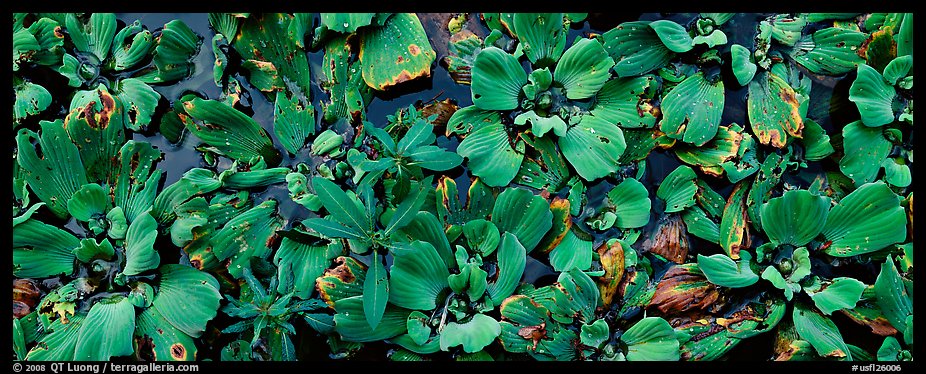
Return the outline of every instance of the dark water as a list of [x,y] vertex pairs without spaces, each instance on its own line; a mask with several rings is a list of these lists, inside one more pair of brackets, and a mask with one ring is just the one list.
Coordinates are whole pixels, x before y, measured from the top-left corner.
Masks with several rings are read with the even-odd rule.
[[[173,85],[154,87],[164,96],[158,111],[163,112],[184,93],[192,91],[211,99],[219,98],[221,91],[213,81],[212,70],[214,59],[210,41],[214,33],[210,28],[206,14],[170,13],[124,13],[117,16],[126,24],[138,19],[152,31],[173,19],[181,19],[204,39],[195,61],[195,70],[189,78]],[[469,86],[455,84],[446,69],[435,63],[430,77],[407,83],[388,93],[378,93],[367,108],[367,120],[377,126],[386,126],[387,116],[411,105],[432,100],[453,99],[461,108],[472,104]],[[162,187],[174,183],[189,169],[207,166],[196,148],[198,140],[187,133],[179,144],[171,144],[155,131],[133,134],[133,139],[147,141],[163,152],[164,156],[157,167],[165,171]],[[292,157],[277,142],[272,130],[273,106],[261,92],[246,84],[242,87],[248,91],[252,117],[267,130],[284,159],[282,165],[291,166],[308,160],[307,148]],[[626,21],[663,19],[666,15],[652,14],[590,14],[586,21],[573,25],[566,40],[571,41],[581,35],[600,34]],[[656,149],[646,160],[646,171],[641,180],[649,189],[655,212],[660,202],[655,195],[656,188],[666,176],[681,163],[671,154]],[[758,22],[767,16],[763,14],[739,14],[723,26],[730,42],[719,50],[722,55],[729,55],[729,46],[735,43],[752,48]],[[285,183],[253,192],[254,205],[271,198],[279,202],[279,212],[287,221],[287,226],[314,215],[289,199]],[[810,113],[828,113],[833,98],[849,89],[839,78],[818,78],[811,75],[813,83]],[[745,125],[746,117],[745,100],[746,88],[740,88],[730,73],[722,74],[727,89],[722,124],[734,122]],[[296,322],[299,333],[295,338],[301,360],[322,360],[328,357],[328,344],[302,321]],[[767,360],[771,350],[773,333],[767,333],[744,341],[726,356],[731,360]],[[446,52],[446,43],[450,35],[446,28],[447,17],[429,14],[420,14],[439,62]],[[606,194],[613,185],[608,179],[588,185],[588,207],[576,221],[582,227],[587,216],[603,203]],[[524,280],[530,282],[549,280],[554,273],[545,260],[530,258]],[[200,347],[200,358],[218,359],[218,352],[229,340],[226,336]],[[383,359],[387,347],[383,343],[367,344],[357,359]],[[316,108],[317,129],[322,130],[320,103],[328,99],[313,79],[312,101]],[[860,332],[852,322],[840,323],[849,342],[873,351],[872,343],[848,338]],[[470,177],[461,166],[447,173],[456,180],[463,199]],[[308,52],[313,77],[319,77],[323,51]],[[487,35],[489,30],[472,15],[466,27],[480,35]],[[667,18],[684,25],[694,20],[697,14],[674,14]],[[458,140],[438,136],[438,144],[452,150],[456,148]],[[816,120],[830,133],[835,127],[829,116],[819,116]],[[232,323],[221,313],[211,325],[220,329]],[[84,230],[72,221],[64,224],[75,233],[82,234]],[[595,248],[608,238],[604,232],[595,236]],[[730,191],[730,185],[716,190],[726,197]],[[648,230],[654,227],[659,217],[652,217]],[[720,248],[715,248],[704,252],[719,253]],[[694,246],[693,252],[698,253],[700,246]],[[843,117],[836,123],[847,123]],[[646,238],[648,229],[640,238]]]

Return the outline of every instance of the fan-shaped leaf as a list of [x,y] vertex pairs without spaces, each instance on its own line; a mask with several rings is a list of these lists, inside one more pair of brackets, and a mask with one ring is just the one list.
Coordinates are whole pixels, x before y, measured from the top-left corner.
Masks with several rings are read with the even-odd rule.
[[321,24],[327,28],[327,29],[344,33],[354,33],[358,28],[369,25],[372,23],[373,18],[376,13],[320,13]]
[[293,95],[292,98],[287,98],[286,94],[282,91],[278,91],[274,103],[274,132],[282,145],[291,154],[295,154],[304,146],[309,136],[315,133],[315,108],[300,96]]
[[679,350],[679,344],[674,330],[664,319],[657,317],[646,317],[639,321],[624,332],[620,339],[627,347],[626,357],[628,361],[677,361],[680,355]]
[[580,239],[570,230],[565,235],[561,242],[550,253],[550,263],[556,272],[564,272],[573,269],[582,270],[586,270],[591,267],[592,253],[592,242]]
[[194,32],[182,20],[176,19],[165,24],[157,41],[157,45],[154,50],[154,70],[147,71],[136,77],[146,83],[165,83],[183,79],[193,73],[194,69],[193,59],[198,53],[203,39]]
[[749,264],[752,258],[749,252],[740,252],[741,257],[738,263],[734,261],[729,257],[723,254],[719,254],[708,256],[698,255],[697,263],[699,268],[710,282],[721,286],[733,288],[740,288],[749,286],[756,283],[760,278],[752,271]]
[[190,123],[186,126],[193,134],[233,159],[246,161],[260,156],[270,165],[275,165],[279,162],[280,154],[274,148],[268,135],[255,120],[241,112],[219,101],[195,98],[183,103],[185,111],[195,120],[203,123]]
[[119,300],[100,301],[93,305],[86,317],[82,322],[78,333],[74,359],[81,361],[107,361],[116,356],[126,356],[133,353],[132,336],[136,326],[134,306],[125,297],[119,297]]
[[518,99],[522,86],[527,83],[527,74],[518,62],[515,57],[496,47],[488,47],[478,54],[474,62],[472,70],[473,77],[472,86],[472,95],[473,103],[479,108],[485,110],[511,110],[518,107]]
[[732,64],[732,69],[738,83],[742,86],[746,86],[753,78],[757,70],[757,65],[751,61],[750,62],[751,51],[742,45],[737,44],[733,44],[730,49]]
[[591,112],[594,116],[615,124],[625,129],[632,128],[652,128],[656,121],[655,111],[651,101],[659,85],[654,75],[646,75],[641,77],[613,79],[605,82],[596,95],[596,103]]
[[634,21],[623,23],[603,34],[604,46],[606,50],[611,56],[615,63],[614,70],[620,78],[645,74],[663,66],[676,55],[663,44],[659,36],[649,25],[650,21]]
[[898,331],[905,331],[908,327],[907,317],[913,315],[913,298],[911,290],[906,287],[903,280],[900,276],[892,260],[889,258],[881,265],[881,269],[874,286],[875,300],[883,315]]
[[80,241],[70,233],[54,226],[43,223],[33,218],[12,227],[12,246],[13,276],[21,278],[43,278],[61,274],[69,275],[74,272],[75,255],[72,251],[80,245]]
[[78,20],[76,14],[68,14],[66,21],[66,27],[71,40],[77,50],[87,53],[92,53],[97,59],[97,61],[102,62],[108,57],[113,38],[116,33],[117,22],[116,15],[112,13],[94,13],[89,17],[89,21],[85,24]]
[[693,48],[693,41],[687,30],[682,26],[670,20],[660,20],[649,23],[649,27],[654,30],[664,45],[670,50],[677,53],[687,52]]
[[121,148],[118,155],[121,167],[115,180],[115,190],[113,196],[113,205],[123,208],[127,221],[133,222],[138,216],[151,209],[155,199],[162,171],[154,169],[154,162],[161,157],[161,152],[155,149],[148,142],[137,142],[129,139]]
[[804,36],[795,45],[790,55],[796,62],[816,74],[837,75],[843,74],[852,70],[858,65],[864,62],[863,58],[856,52],[867,38],[867,34],[858,31],[837,27],[829,27]]
[[879,250],[889,245],[903,241],[907,235],[907,226],[903,208],[900,204],[900,199],[884,182],[877,182],[863,185],[839,201],[830,211],[822,233],[826,239],[832,241],[831,245],[824,250],[828,255],[839,257],[847,257]]
[[151,308],[158,312],[169,324],[185,334],[195,338],[201,336],[205,329],[207,322],[216,316],[220,301],[219,286],[218,282],[210,275],[190,267],[174,264],[165,264],[160,267],[160,288],[153,301]]
[[852,359],[849,350],[837,326],[828,318],[800,304],[796,304],[792,316],[795,328],[799,336],[809,342],[820,356],[827,357],[846,357]]
[[592,116],[585,116],[578,124],[568,129],[566,136],[558,139],[558,144],[564,156],[584,180],[591,181],[604,177],[618,170],[620,157],[627,147],[622,130],[614,124],[602,119]]
[[394,261],[391,270],[392,286],[389,293],[389,302],[399,307],[418,310],[431,310],[435,308],[438,296],[448,287],[447,278],[450,274],[447,269],[446,265],[432,245],[426,242],[418,241],[408,244],[400,244],[393,249]]
[[753,130],[760,143],[782,148],[786,145],[788,135],[800,137],[804,126],[801,111],[801,107],[806,98],[795,92],[787,82],[776,74],[763,72],[759,74],[749,85],[749,96],[747,101],[749,120]]
[[458,154],[468,159],[468,166],[472,174],[480,177],[483,182],[490,186],[497,187],[504,186],[512,181],[520,168],[524,156],[525,148],[524,142],[518,138],[514,142],[514,148],[503,124],[497,122],[480,127],[468,135],[459,145],[457,149]]
[[669,137],[699,146],[703,145],[716,136],[724,106],[724,87],[722,79],[712,83],[705,79],[702,71],[688,77],[663,96],[661,109],[664,116],[660,124],[660,128]]
[[595,95],[610,77],[610,69],[614,66],[614,62],[605,50],[602,44],[592,39],[580,39],[563,54],[554,71],[554,80],[562,84],[568,99],[577,100],[585,99]]
[[862,296],[862,294],[866,287],[864,283],[852,278],[842,277],[838,277],[821,289],[817,290],[805,289],[819,310],[822,311],[825,315],[829,315],[838,310],[854,308]]
[[100,185],[91,183],[83,186],[77,191],[71,197],[68,201],[68,211],[77,221],[88,222],[91,218],[103,216],[107,211],[110,205],[106,191]]
[[665,201],[665,213],[672,213],[681,211],[695,204],[695,195],[698,191],[698,187],[695,181],[698,177],[693,170],[688,166],[680,165],[668,175],[667,175],[660,185],[656,192],[657,196]]
[[17,125],[24,119],[30,116],[36,115],[42,112],[48,108],[52,101],[52,96],[43,86],[26,81],[14,85],[15,101],[13,107],[13,115],[14,121]]
[[156,268],[160,263],[160,257],[154,246],[157,235],[157,223],[153,217],[149,214],[144,214],[130,224],[126,236],[125,250],[126,260],[126,265],[121,274],[130,275],[136,275],[142,272]]
[[63,323],[61,319],[57,319],[50,324],[47,330],[48,334],[43,336],[38,340],[38,344],[30,350],[25,359],[28,361],[70,361],[74,360],[75,350],[78,340],[78,334],[81,329],[85,314],[75,314],[69,318],[68,323]]
[[858,66],[858,73],[849,90],[849,100],[855,103],[861,116],[861,121],[867,126],[872,127],[876,127],[888,124],[894,121],[895,117],[892,104],[896,94],[895,88],[886,82],[884,78],[873,68],[863,64]]
[[534,249],[544,235],[552,226],[552,213],[548,202],[540,196],[534,195],[525,189],[515,188],[509,188],[498,195],[492,213],[492,221],[502,234],[509,232],[515,235],[528,253]]
[[360,342],[372,342],[391,338],[406,332],[406,323],[411,311],[407,309],[387,306],[380,323],[375,330],[371,328],[364,317],[362,295],[341,299],[334,304],[337,312],[334,317],[335,330],[345,341]]
[[777,245],[788,244],[798,247],[804,246],[818,235],[825,225],[830,205],[830,200],[822,196],[817,196],[806,190],[792,190],[784,193],[781,197],[771,199],[761,207],[761,212],[763,227],[770,240]]
[[111,95],[104,84],[100,84],[96,90],[82,91],[76,93],[70,104],[70,112],[64,121],[64,126],[71,140],[77,147],[89,180],[111,183],[114,176],[118,173],[117,169],[118,165],[116,156],[126,139],[123,123],[124,119],[124,107],[122,103]]
[[198,350],[193,338],[183,332],[172,325],[154,308],[147,308],[137,316],[134,338],[135,352],[138,357],[147,358],[158,361],[192,361],[196,358]]
[[543,67],[554,65],[563,53],[566,41],[566,31],[563,24],[563,13],[513,13],[512,34],[516,35],[527,58],[532,62],[534,66]]
[[[274,262],[277,266],[279,273],[290,270],[294,273],[293,286],[294,296],[303,299],[308,299],[313,292],[317,278],[323,275],[325,269],[330,265],[332,260],[343,253],[344,248],[340,241],[319,239],[310,243],[302,242],[292,238],[284,237],[281,241],[279,249],[274,253]],[[284,293],[282,283],[278,287],[278,292]]]
[[874,181],[884,159],[889,155],[892,145],[884,136],[881,128],[871,128],[863,125],[862,121],[855,121],[845,126],[842,131],[843,139],[843,147],[846,151],[840,161],[840,170],[854,182],[856,186]]
[[229,220],[224,227],[216,232],[212,237],[210,241],[213,247],[213,252],[219,260],[224,261],[231,258],[228,267],[229,273],[236,278],[241,276],[243,267],[250,267],[250,257],[267,258],[271,251],[269,247],[270,239],[283,225],[283,219],[275,214],[277,205],[275,200],[270,199]]
[[622,229],[643,227],[649,222],[650,218],[651,202],[648,191],[644,185],[635,179],[629,178],[623,181],[608,192],[608,200],[615,208],[614,213],[617,217],[614,226]]
[[441,333],[440,343],[441,349],[445,351],[454,346],[462,345],[465,352],[472,353],[480,351],[487,346],[492,343],[501,332],[501,327],[497,321],[491,317],[481,314],[476,314],[468,321],[464,323],[449,322]]

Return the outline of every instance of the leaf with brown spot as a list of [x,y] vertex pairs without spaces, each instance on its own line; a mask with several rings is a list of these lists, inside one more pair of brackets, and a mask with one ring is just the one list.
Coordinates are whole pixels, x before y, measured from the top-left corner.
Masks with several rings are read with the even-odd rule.
[[724,212],[721,221],[720,229],[721,235],[720,240],[720,244],[726,254],[735,260],[740,258],[739,252],[741,248],[748,247],[750,241],[746,221],[747,217],[746,212],[745,200],[747,189],[745,183],[738,183],[735,186],[724,208]]
[[550,204],[550,209],[553,214],[553,223],[551,228],[544,236],[539,243],[536,250],[544,254],[548,253],[560,243],[573,225],[570,215],[570,204],[569,200],[556,197]]
[[349,297],[362,295],[366,272],[366,266],[351,257],[342,256],[335,259],[335,267],[326,270],[323,276],[317,278],[316,285],[322,299],[329,305],[333,307],[337,301]]
[[420,77],[430,77],[430,66],[436,58],[436,53],[431,46],[420,20],[414,13],[397,13],[388,19],[382,27],[365,29],[361,34],[359,57],[363,79],[370,87],[381,91],[398,84]]
[[470,85],[472,80],[472,75],[471,71],[476,55],[480,52],[483,47],[483,40],[478,36],[468,30],[464,29],[456,33],[451,36],[448,45],[448,53],[441,61],[442,65],[446,67],[452,78],[456,83]]
[[604,307],[610,306],[618,292],[618,287],[624,276],[625,269],[624,244],[620,240],[616,240],[609,245],[605,242],[596,250],[600,257],[600,261],[605,274],[597,278],[598,286]]
[[198,351],[193,338],[174,327],[154,308],[148,308],[138,316],[133,342],[136,358],[147,361],[194,361]]
[[749,94],[747,102],[749,121],[753,131],[760,143],[784,149],[788,140],[788,135],[800,138],[804,127],[801,107],[806,106],[809,99],[798,93],[781,77],[771,72],[761,72],[749,84]]

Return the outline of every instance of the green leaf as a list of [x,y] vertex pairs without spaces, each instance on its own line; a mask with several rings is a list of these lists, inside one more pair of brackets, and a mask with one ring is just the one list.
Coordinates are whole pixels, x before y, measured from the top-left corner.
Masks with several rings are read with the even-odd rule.
[[[397,230],[407,225],[416,218],[418,212],[428,195],[427,190],[417,189],[410,193],[397,207],[389,222],[386,226],[384,231],[384,235],[389,235]],[[431,186],[429,181],[426,185]]]
[[474,251],[483,257],[487,257],[495,251],[499,244],[501,236],[498,229],[492,222],[481,219],[477,219],[468,222],[463,225],[463,234],[467,241],[470,250]]
[[799,336],[810,343],[818,354],[823,357],[835,357],[839,358],[846,357],[851,360],[851,355],[847,346],[837,326],[828,318],[810,309],[799,303],[795,305],[792,316],[795,328]]
[[516,236],[529,254],[534,249],[546,233],[552,226],[552,215],[549,204],[544,198],[533,194],[527,190],[513,187],[505,190],[497,197],[492,212],[492,221],[503,235],[510,232]]
[[565,235],[561,242],[554,248],[550,254],[550,263],[556,272],[565,272],[573,269],[582,270],[587,270],[591,267],[592,257],[592,242],[580,239],[570,230]]
[[194,338],[200,337],[205,330],[206,324],[216,316],[220,301],[219,285],[213,276],[190,267],[176,264],[165,264],[160,267],[160,288],[153,301],[151,309],[156,311],[173,327]]
[[136,275],[148,270],[157,268],[160,263],[160,257],[154,246],[157,235],[157,223],[153,217],[149,214],[144,214],[130,224],[126,236],[125,248],[126,264],[122,272],[125,275]]
[[742,86],[746,86],[753,78],[757,70],[757,65],[750,61],[751,51],[742,45],[737,44],[733,44],[730,49],[731,55],[732,69],[738,83]]
[[781,197],[771,199],[763,205],[760,212],[764,229],[770,240],[777,245],[788,244],[798,247],[806,245],[818,235],[826,223],[830,205],[830,199],[823,196],[817,196],[806,190],[794,190],[785,192]]
[[566,136],[558,138],[558,144],[564,156],[576,170],[580,177],[587,181],[592,181],[606,176],[616,171],[619,167],[619,159],[627,147],[622,130],[615,125],[605,120],[592,116],[584,116],[579,123],[568,129]]
[[[198,53],[203,39],[194,32],[182,20],[176,19],[165,24],[158,39],[153,58],[155,70],[149,71],[143,70],[144,74],[136,77],[146,83],[165,83],[183,79],[194,73],[194,66],[193,60]],[[240,47],[239,52],[244,49]]]
[[451,322],[446,325],[440,335],[440,344],[441,350],[446,351],[451,347],[462,345],[465,352],[472,353],[480,351],[491,343],[498,337],[501,332],[501,327],[497,321],[491,317],[481,314],[476,314],[468,321],[464,323]]
[[706,240],[719,245],[720,239],[720,226],[710,218],[707,215],[703,210],[696,206],[687,208],[681,213],[687,229],[688,233]]
[[824,251],[829,255],[839,257],[845,257],[877,251],[889,245],[901,242],[907,237],[907,223],[903,208],[900,203],[900,199],[884,182],[876,182],[863,185],[842,199],[831,209],[822,232],[823,236],[833,243]]
[[67,205],[69,213],[77,220],[83,222],[88,222],[92,218],[97,218],[104,215],[108,210],[110,204],[107,193],[100,185],[91,183],[83,186],[71,196]]
[[876,127],[891,123],[895,120],[895,116],[892,105],[896,94],[895,88],[891,85],[873,68],[867,65],[858,65],[857,76],[850,87],[849,92],[849,100],[855,103],[861,116],[861,121],[867,126],[872,127]]
[[12,228],[12,248],[13,276],[20,278],[43,278],[61,274],[69,275],[73,273],[75,256],[73,250],[80,245],[80,241],[70,233],[54,226],[43,223],[34,218],[30,218]]
[[73,361],[75,358],[75,350],[78,340],[78,334],[81,329],[85,314],[75,314],[69,318],[68,323],[62,323],[61,319],[54,320],[47,328],[48,334],[38,339],[38,344],[29,351],[25,359],[28,361]]
[[419,311],[414,311],[408,316],[407,323],[408,336],[413,340],[415,344],[424,345],[430,337],[431,333],[431,329],[428,325],[429,319],[427,315]]
[[749,264],[752,258],[748,251],[742,251],[739,262],[733,261],[730,257],[723,254],[719,254],[708,256],[698,255],[697,262],[699,268],[710,282],[724,287],[737,288],[746,287],[756,283],[760,278],[752,270]]
[[127,128],[137,131],[148,126],[157,107],[158,102],[161,96],[158,92],[138,79],[128,78],[119,81],[114,87],[114,92],[123,105],[126,118],[124,122]]
[[818,161],[822,160],[835,152],[833,147],[830,142],[830,137],[822,127],[810,118],[804,119],[803,142],[805,149],[804,157],[810,161]]
[[[132,336],[136,326],[134,306],[125,297],[118,297],[119,301],[111,300],[106,300],[95,303],[81,324],[76,343],[74,360],[83,361],[107,361],[116,356],[126,356],[133,353]],[[107,328],[99,328],[103,325]]]
[[391,338],[406,332],[407,319],[411,312],[407,309],[387,306],[380,322],[375,331],[371,328],[364,317],[362,296],[355,296],[338,300],[333,308],[338,312],[334,315],[335,329],[344,341],[359,342],[372,342]]
[[894,59],[887,64],[883,71],[883,77],[888,84],[892,85],[897,85],[900,80],[908,76],[913,68],[913,57],[909,55],[905,56],[901,56]]
[[609,329],[606,321],[600,319],[591,324],[583,324],[581,327],[580,339],[583,344],[597,349],[606,341],[608,340],[609,334]]
[[71,40],[78,51],[87,53],[91,53],[101,62],[107,58],[116,32],[117,22],[116,15],[112,13],[93,13],[89,18],[89,22],[85,24],[78,20],[76,14],[68,14],[66,21],[66,27]]
[[797,92],[783,79],[774,73],[762,72],[749,85],[749,95],[747,101],[749,121],[753,131],[760,143],[783,149],[787,143],[788,135],[800,137],[804,126],[800,108],[803,101],[809,100]]
[[518,107],[518,99],[522,86],[527,83],[527,74],[518,62],[515,57],[496,47],[488,47],[478,54],[474,62],[472,70],[473,78],[471,91],[473,102],[476,107],[485,110],[511,110]]
[[76,258],[81,262],[88,263],[98,258],[106,260],[110,260],[115,255],[115,251],[109,240],[105,238],[98,243],[92,238],[80,239],[80,246],[74,249],[73,252]]
[[419,240],[426,242],[432,245],[443,260],[447,268],[455,266],[455,262],[448,239],[444,231],[444,227],[432,213],[425,211],[419,211],[416,216],[410,223],[393,234],[393,239],[404,241],[410,243]]
[[266,259],[272,250],[270,248],[271,238],[283,225],[283,219],[276,214],[277,201],[269,199],[256,206],[236,216],[227,222],[220,230],[216,231],[210,240],[214,254],[221,261],[231,259],[227,266],[230,275],[237,278],[241,277],[243,269],[249,267],[252,257]]
[[191,133],[219,151],[233,159],[247,161],[257,157],[263,157],[267,164],[272,166],[279,163],[280,155],[273,145],[267,133],[255,120],[241,112],[219,101],[195,98],[191,100],[183,102],[183,108],[190,117],[201,124],[192,122],[185,124]]
[[321,177],[314,177],[312,180],[313,188],[318,195],[329,214],[338,222],[365,235],[369,233],[373,225],[370,217],[366,216],[362,208],[357,204],[339,187],[331,181]]
[[286,94],[282,91],[277,91],[274,103],[274,116],[273,127],[274,133],[281,144],[290,154],[295,154],[304,146],[309,136],[315,133],[315,108],[310,103],[306,101],[304,96],[292,96],[292,98],[287,98]]
[[902,350],[900,344],[896,338],[892,336],[887,336],[880,347],[877,352],[877,357],[878,361],[900,361],[900,354]]
[[154,163],[163,155],[149,143],[129,140],[122,147],[118,153],[121,167],[115,181],[115,190],[113,196],[113,204],[117,207],[121,207],[124,211],[126,219],[130,222],[134,221],[137,217],[151,209],[155,200],[162,171],[154,168]]
[[136,357],[149,357],[154,360],[161,361],[192,361],[196,358],[198,350],[193,338],[173,326],[154,308],[148,308],[139,314],[136,323],[135,335]]
[[591,111],[594,116],[615,124],[625,129],[632,128],[652,128],[656,121],[654,107],[651,102],[660,85],[654,75],[646,75],[641,77],[612,79],[604,83],[596,95],[595,105]]
[[526,267],[526,250],[512,233],[508,232],[502,236],[497,255],[498,276],[494,282],[488,284],[487,291],[494,305],[501,305],[506,298],[512,294],[517,287],[520,281]]
[[116,34],[112,42],[111,52],[114,71],[123,71],[134,67],[147,57],[155,46],[154,37],[152,33],[143,27],[140,21],[137,20],[132,23],[127,25]]
[[610,78],[610,69],[614,66],[614,62],[605,50],[601,43],[596,40],[583,38],[578,40],[568,49],[563,54],[554,71],[554,80],[562,84],[566,92],[566,98],[573,100],[580,100],[594,96]]
[[360,32],[361,37],[359,57],[363,79],[370,87],[381,91],[400,83],[412,80],[419,77],[430,77],[430,68],[436,57],[436,52],[432,49],[424,29],[417,15],[413,13],[397,13],[387,20],[382,27],[367,28]]
[[367,276],[364,282],[363,301],[364,315],[371,329],[375,330],[383,316],[389,296],[389,280],[385,267],[376,254],[374,254],[371,260],[372,264],[368,271]]
[[839,163],[840,170],[854,182],[856,186],[874,181],[884,159],[889,155],[892,145],[884,136],[881,128],[871,128],[863,125],[862,121],[855,121],[845,126],[842,131],[843,139],[843,148],[852,152],[845,152]]
[[821,290],[812,291],[809,289],[805,289],[810,296],[817,308],[827,316],[838,310],[854,308],[862,296],[862,294],[866,287],[865,284],[855,279],[846,277],[839,277],[834,279],[831,283],[827,285]]
[[376,13],[320,13],[321,24],[330,30],[345,33],[354,33],[358,28],[369,25],[372,23],[373,18]]
[[676,338],[675,332],[666,320],[658,317],[646,317],[634,324],[621,335],[620,340],[627,346],[626,355],[628,361],[678,361],[680,356],[679,349],[679,342]]
[[665,201],[665,213],[672,213],[681,211],[695,204],[695,200],[694,196],[699,191],[696,182],[697,176],[691,168],[684,165],[679,166],[666,176],[660,184],[655,195]]
[[620,77],[625,77],[641,75],[647,73],[663,66],[671,60],[676,54],[664,45],[656,31],[649,26],[650,21],[633,21],[622,23],[616,27],[602,34],[605,48],[615,62],[614,71]]
[[24,81],[14,85],[15,101],[13,107],[13,114],[14,122],[18,124],[27,117],[36,115],[42,112],[48,108],[52,101],[52,96],[43,86],[26,81]]
[[876,303],[881,310],[885,318],[899,331],[904,331],[907,327],[907,317],[913,314],[913,307],[912,292],[905,287],[903,280],[900,276],[892,260],[889,258],[881,265],[881,269],[874,286],[874,290],[876,299]]
[[389,294],[390,303],[403,308],[419,310],[431,310],[437,307],[437,299],[448,286],[447,278],[450,274],[443,260],[431,244],[421,241],[416,241],[409,244],[401,244],[394,247],[392,252],[394,257],[391,271],[391,288]]
[[[344,247],[339,240],[326,240],[322,239],[308,243],[299,241],[292,238],[284,237],[281,241],[279,249],[275,252],[273,261],[278,269],[278,278],[284,271],[292,271],[294,276],[293,281],[293,288],[294,296],[303,299],[308,299],[314,291],[316,279],[323,275],[325,269],[330,265],[332,260],[344,251]],[[280,293],[285,293],[280,283],[277,290]]]
[[519,39],[520,45],[526,57],[531,61],[534,66],[541,67],[554,66],[561,56],[566,42],[566,31],[563,26],[563,13],[514,13],[512,27],[513,34]]
[[649,222],[650,218],[651,202],[648,191],[644,185],[635,179],[629,178],[623,181],[608,192],[607,196],[610,204],[614,206],[614,213],[617,217],[614,226],[622,229],[643,227]]
[[648,26],[654,30],[664,45],[670,50],[677,53],[683,53],[693,49],[693,42],[687,30],[682,26],[670,20],[659,20],[650,23]]
[[661,109],[664,116],[660,124],[660,128],[669,137],[699,146],[704,145],[716,135],[724,108],[724,86],[722,80],[711,82],[705,79],[702,71],[688,77],[663,96]]
[[864,59],[856,53],[868,37],[867,33],[836,27],[829,27],[817,31],[810,35],[805,35],[794,45],[794,49],[790,52],[790,56],[799,64],[816,74],[833,75],[840,75],[855,69],[857,65],[864,63]]
[[[17,159],[24,177],[26,181],[38,198],[46,203],[48,208],[59,218],[64,218],[67,214],[67,203],[73,194],[88,182],[84,167],[81,163],[78,149],[69,139],[66,133],[61,119],[54,122],[40,121],[41,133],[37,134],[27,129],[20,129],[16,137],[17,149]],[[31,143],[38,139],[37,147]]]
[[472,174],[480,177],[483,182],[490,186],[497,187],[504,186],[512,181],[520,168],[524,156],[525,146],[522,140],[516,139],[512,149],[512,142],[505,130],[505,126],[498,121],[481,127],[469,134],[459,145],[457,149],[458,154],[468,159],[468,166]]
[[568,271],[560,273],[557,282],[560,286],[557,290],[559,294],[555,301],[558,305],[562,305],[570,311],[569,319],[571,320],[572,316],[576,316],[580,322],[589,322],[593,320],[595,316],[595,310],[600,299],[600,294],[595,282],[585,273],[577,269],[573,269]]
[[514,121],[514,125],[524,125],[529,121],[531,124],[531,131],[535,136],[540,137],[552,130],[557,137],[565,136],[567,125],[560,117],[555,115],[548,117],[540,117],[534,110],[523,113],[517,116]]

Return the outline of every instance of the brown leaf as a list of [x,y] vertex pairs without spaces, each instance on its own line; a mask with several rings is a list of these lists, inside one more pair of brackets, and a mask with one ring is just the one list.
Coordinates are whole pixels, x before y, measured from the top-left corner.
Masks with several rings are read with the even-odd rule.
[[670,214],[662,218],[659,225],[653,235],[643,243],[644,250],[660,255],[670,261],[680,264],[684,263],[687,257],[690,244],[687,235],[687,229],[680,215],[674,214]]

